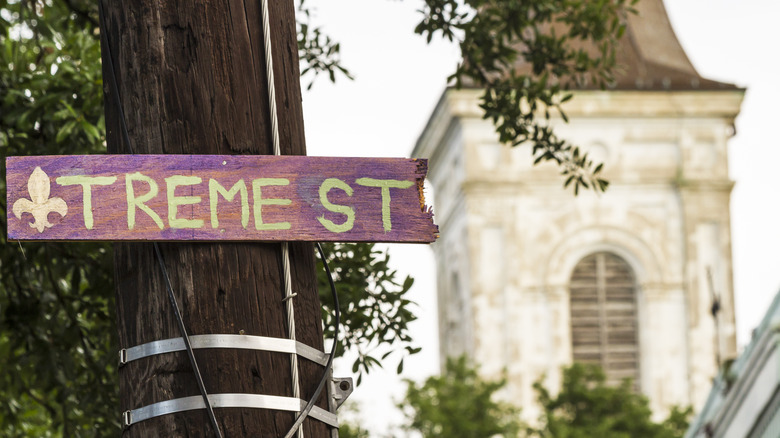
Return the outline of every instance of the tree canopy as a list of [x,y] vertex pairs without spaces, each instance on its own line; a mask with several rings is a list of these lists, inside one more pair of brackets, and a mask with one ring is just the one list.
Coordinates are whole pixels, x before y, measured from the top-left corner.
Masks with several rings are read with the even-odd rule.
[[534,385],[538,402],[543,412],[537,426],[522,425],[519,421],[519,407],[498,400],[497,396],[507,383],[504,379],[492,381],[480,377],[477,369],[462,357],[458,359],[449,358],[443,375],[428,378],[422,385],[409,381],[405,399],[401,404],[407,415],[407,428],[421,433],[426,437],[471,438],[499,436],[505,437],[550,438],[588,438],[597,437],[620,438],[681,438],[686,431],[691,409],[674,408],[665,421],[654,422],[647,398],[633,390],[631,381],[627,380],[618,386],[608,386],[603,370],[597,366],[576,363],[563,369],[563,386],[554,394],[539,380]]
[[[0,255],[0,368],[4,371],[0,388],[0,435],[9,437],[26,436],[101,436],[115,434],[119,427],[118,388],[116,376],[117,348],[113,298],[113,268],[110,245],[100,243],[77,244],[41,243],[10,244],[6,240],[5,224],[7,206],[3,203]],[[5,157],[11,155],[82,154],[101,152],[104,132],[99,42],[83,19],[73,19],[71,9],[61,1],[45,6],[35,3],[1,1],[0,7],[0,153],[3,157],[0,185],[5,188]]]
[[563,370],[563,381],[561,390],[554,395],[539,381],[534,384],[543,413],[541,427],[529,430],[529,437],[581,438],[598,437],[623,438],[641,437],[652,438],[681,438],[686,431],[691,409],[674,408],[666,420],[659,423],[653,421],[647,398],[632,390],[633,383],[628,379],[617,387],[607,385],[605,373],[599,366],[576,363]]
[[459,358],[448,358],[442,375],[430,377],[420,384],[407,380],[407,388],[404,401],[399,405],[405,412],[408,422],[406,429],[417,431],[427,438],[441,438],[516,437],[520,431],[519,408],[495,399],[496,393],[506,385],[506,380],[487,380],[480,377],[477,368],[470,364],[464,356]]

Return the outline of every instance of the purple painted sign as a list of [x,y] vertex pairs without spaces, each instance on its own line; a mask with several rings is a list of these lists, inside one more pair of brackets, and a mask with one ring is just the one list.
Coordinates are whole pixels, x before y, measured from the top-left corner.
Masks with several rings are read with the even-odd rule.
[[283,156],[146,155],[90,155],[86,156],[39,156],[7,158],[8,240],[79,240],[316,241],[433,242],[437,236],[438,228],[433,222],[431,209],[424,205],[423,183],[427,170],[427,161],[419,159]]

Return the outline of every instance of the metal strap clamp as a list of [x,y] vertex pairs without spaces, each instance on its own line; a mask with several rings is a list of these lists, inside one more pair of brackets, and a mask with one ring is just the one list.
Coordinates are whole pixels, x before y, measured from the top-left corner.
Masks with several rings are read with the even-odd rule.
[[[227,394],[212,394],[208,395],[211,405],[215,408],[233,408],[237,407],[267,409],[298,412],[305,408],[307,402],[298,398],[255,394],[229,393]],[[206,408],[202,396],[190,396],[156,403],[132,410],[123,412],[123,423],[125,427],[159,416],[180,412]],[[337,415],[315,406],[308,415],[335,428],[339,427]]]
[[[189,337],[193,349],[221,348],[258,350],[294,354],[301,356],[323,366],[327,364],[328,355],[306,344],[288,339],[246,335],[210,334],[194,335]],[[119,362],[121,366],[133,361],[150,356],[185,350],[186,348],[182,338],[172,338],[164,340],[159,340],[120,350],[119,355]]]
[[[328,354],[300,342],[288,339],[246,335],[207,334],[189,336],[192,349],[224,348],[237,349],[246,349],[296,354],[320,365],[327,366]],[[232,393],[234,394],[211,394],[207,396],[213,408],[241,407],[300,412],[305,408],[307,402],[298,398],[255,394]],[[132,410],[125,411],[122,418],[124,427],[155,417],[185,411],[206,408],[202,396],[191,396],[155,403]],[[119,360],[120,366],[145,357],[186,350],[183,338],[172,338],[150,342],[119,351]],[[338,418],[334,412],[352,392],[352,378],[339,379],[331,377],[330,395],[332,399],[330,403],[331,412],[315,406],[308,415],[333,427],[338,429]]]

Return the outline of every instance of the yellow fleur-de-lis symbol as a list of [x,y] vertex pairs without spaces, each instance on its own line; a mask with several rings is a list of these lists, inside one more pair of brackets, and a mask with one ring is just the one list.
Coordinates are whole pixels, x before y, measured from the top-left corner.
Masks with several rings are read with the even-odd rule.
[[12,211],[17,218],[21,219],[22,213],[29,213],[33,215],[34,221],[28,225],[42,233],[45,228],[49,228],[53,226],[48,220],[48,213],[55,212],[64,217],[67,213],[67,206],[64,200],[59,197],[49,198],[50,192],[50,180],[48,176],[40,167],[36,167],[28,179],[28,192],[31,199],[19,199],[13,204]]

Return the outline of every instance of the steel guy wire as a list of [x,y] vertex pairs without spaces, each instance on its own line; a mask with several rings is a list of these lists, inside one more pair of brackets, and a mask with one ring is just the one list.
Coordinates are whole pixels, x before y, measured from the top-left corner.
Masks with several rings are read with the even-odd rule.
[[[272,138],[275,155],[281,155],[278,127],[278,117],[274,76],[268,0],[261,0],[266,67],[266,75],[268,84],[269,110],[271,116]],[[284,438],[290,438],[297,432],[299,438],[303,437],[302,423],[308,415],[322,391],[330,373],[337,346],[340,314],[336,289],[320,243],[316,243],[317,248],[328,276],[335,304],[335,331],[332,350],[317,389]],[[290,339],[295,340],[295,322],[293,300],[296,294],[291,292],[291,279],[289,255],[289,246],[287,242],[282,242],[282,258],[285,286],[285,300],[288,319],[288,328]],[[291,360],[291,366],[293,382],[293,390],[295,398],[300,398],[299,376],[297,355],[292,355]]]
[[[270,17],[268,0],[261,0],[263,36],[265,53],[267,86],[268,90],[269,110],[271,121],[271,133],[273,145],[274,155],[281,155],[278,125],[278,115],[275,88],[275,83],[270,26]],[[289,339],[296,341],[295,315],[293,298],[297,295],[292,292],[292,284],[289,253],[289,245],[286,241],[281,243],[281,252],[284,282],[284,301],[287,315],[288,331]],[[297,354],[290,354],[293,397],[300,399],[300,380],[298,359]],[[303,438],[303,429],[299,426],[297,430],[298,438]]]

